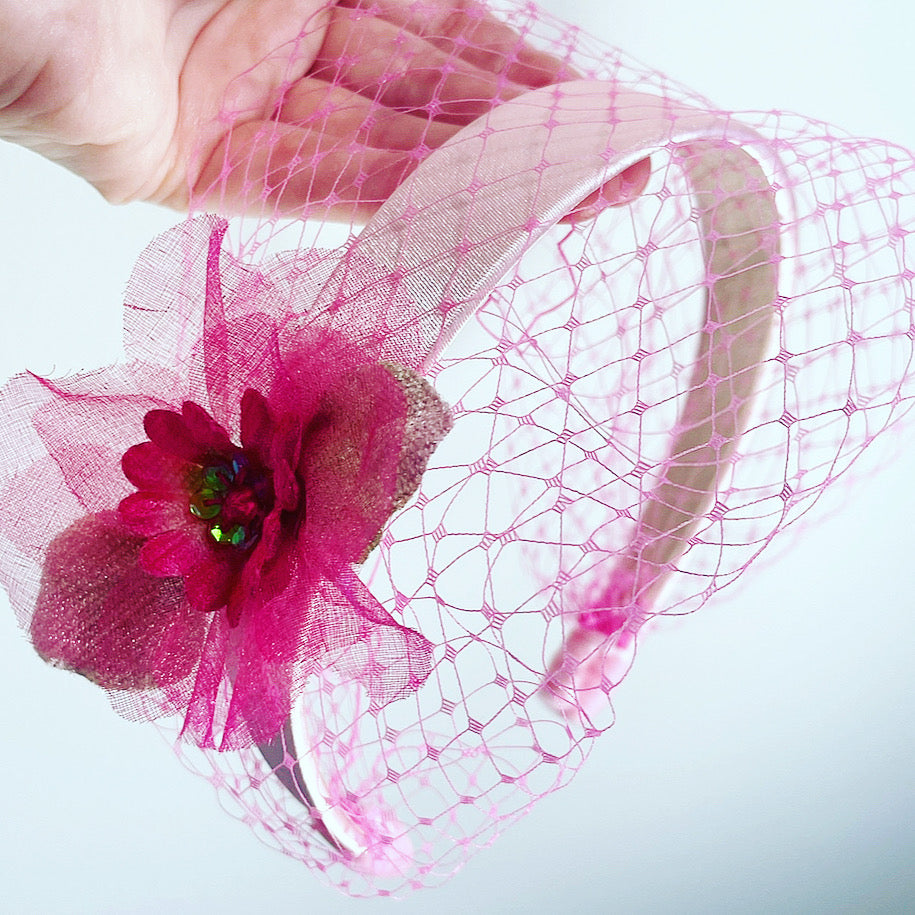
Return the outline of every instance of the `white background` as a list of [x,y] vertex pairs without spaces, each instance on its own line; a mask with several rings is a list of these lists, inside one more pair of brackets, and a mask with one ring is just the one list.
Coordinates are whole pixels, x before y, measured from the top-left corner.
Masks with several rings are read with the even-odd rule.
[[[570,787],[544,800],[534,813],[476,856],[449,885],[412,896],[398,912],[538,912],[895,911],[915,905],[915,533],[914,432],[910,425],[902,446],[874,453],[867,481],[833,495],[831,506],[779,562],[748,573],[741,588],[725,592],[698,614],[653,634],[616,699],[618,719]],[[0,610],[0,718],[0,908],[16,912],[393,911],[390,900],[351,901],[324,887],[301,865],[261,846],[247,828],[223,814],[209,785],[185,771],[152,727],[121,722],[96,687],[40,663],[5,605]],[[717,2],[609,4],[592,0],[544,0],[544,5],[731,109],[793,109],[867,136],[880,136],[915,149],[915,7],[897,2],[771,0],[763,6]],[[109,361],[118,341],[120,295],[134,258],[154,234],[176,221],[172,214],[144,206],[112,208],[74,177],[13,146],[0,145],[0,280],[5,328],[0,340],[0,376],[28,368],[58,375]]]

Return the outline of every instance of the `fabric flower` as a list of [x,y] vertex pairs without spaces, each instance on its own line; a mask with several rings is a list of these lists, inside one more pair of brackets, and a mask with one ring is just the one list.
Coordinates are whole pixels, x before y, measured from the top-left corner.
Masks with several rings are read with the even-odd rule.
[[[60,381],[20,375],[3,392],[7,440],[21,442],[20,454],[6,461],[0,511],[0,573],[36,649],[47,661],[82,674],[110,691],[117,710],[142,719],[177,711],[184,716],[184,731],[201,745],[225,749],[264,742],[277,734],[308,674],[326,664],[361,680],[377,705],[418,689],[430,671],[432,646],[422,635],[395,622],[353,570],[377,544],[387,520],[416,490],[430,454],[451,427],[450,414],[429,384],[412,368],[383,358],[389,332],[383,319],[397,311],[396,294],[376,292],[309,311],[339,259],[316,251],[279,258],[261,273],[242,265],[221,250],[226,223],[206,218],[191,221],[157,239],[141,257],[129,286],[125,310],[126,364]],[[377,280],[365,264],[347,271],[349,285],[364,273],[367,288]]]

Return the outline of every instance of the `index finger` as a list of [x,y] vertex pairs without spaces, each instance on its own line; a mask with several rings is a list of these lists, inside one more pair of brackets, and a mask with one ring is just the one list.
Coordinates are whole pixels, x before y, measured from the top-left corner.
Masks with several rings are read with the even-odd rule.
[[411,32],[438,48],[482,69],[529,88],[537,88],[560,81],[576,78],[578,74],[562,59],[532,46],[513,28],[500,20],[475,0],[338,0],[338,6],[365,12]]

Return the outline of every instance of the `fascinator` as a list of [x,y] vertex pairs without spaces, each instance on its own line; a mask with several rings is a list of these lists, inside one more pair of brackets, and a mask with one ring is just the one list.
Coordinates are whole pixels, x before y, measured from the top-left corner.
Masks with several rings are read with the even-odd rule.
[[[106,688],[116,709],[131,718],[176,720],[187,764],[210,775],[262,836],[353,893],[398,892],[440,881],[539,798],[566,783],[612,718],[611,696],[634,662],[637,642],[665,616],[690,614],[732,583],[846,471],[871,440],[909,407],[913,348],[910,155],[885,143],[840,138],[803,119],[728,113],[526,7],[478,8],[458,35],[421,28],[420,6],[382,5],[402,49],[420,33],[460,70],[494,54],[504,89],[501,104],[451,116],[457,130],[441,145],[421,134],[411,152],[417,162],[362,228],[334,250],[306,243],[301,217],[320,218],[366,184],[358,178],[303,205],[297,188],[345,150],[299,147],[276,168],[251,166],[297,140],[277,116],[254,122],[226,103],[227,136],[199,171],[197,209],[224,210],[230,198],[263,205],[254,221],[198,215],[156,239],[140,257],[125,295],[125,360],[117,366],[60,380],[19,375],[2,391],[5,418],[0,515],[0,574],[38,653]],[[362,93],[365,124],[405,108],[393,72]],[[316,115],[324,117],[359,60],[343,40]],[[452,103],[445,78],[413,105],[429,123]],[[270,58],[293,66],[310,24]],[[279,110],[312,87],[291,77],[281,85]],[[518,73],[544,72],[519,91]]]

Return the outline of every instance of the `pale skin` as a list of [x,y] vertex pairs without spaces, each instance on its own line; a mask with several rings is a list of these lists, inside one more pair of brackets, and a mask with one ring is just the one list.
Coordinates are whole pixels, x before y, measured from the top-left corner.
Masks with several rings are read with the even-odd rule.
[[[575,76],[556,57],[519,42],[517,34],[469,0],[430,0],[422,6],[407,0],[99,0],[0,0],[0,137],[33,149],[88,180],[111,202],[146,200],[182,211],[216,197],[215,180],[223,176],[213,208],[229,212],[303,213],[333,197],[322,215],[363,222],[416,165],[423,152],[434,149],[491,106],[523,92]],[[648,176],[647,161],[604,193],[604,205],[619,205],[638,195]],[[286,176],[281,193],[275,189],[277,173]],[[433,99],[441,103],[431,115],[427,106]]]

